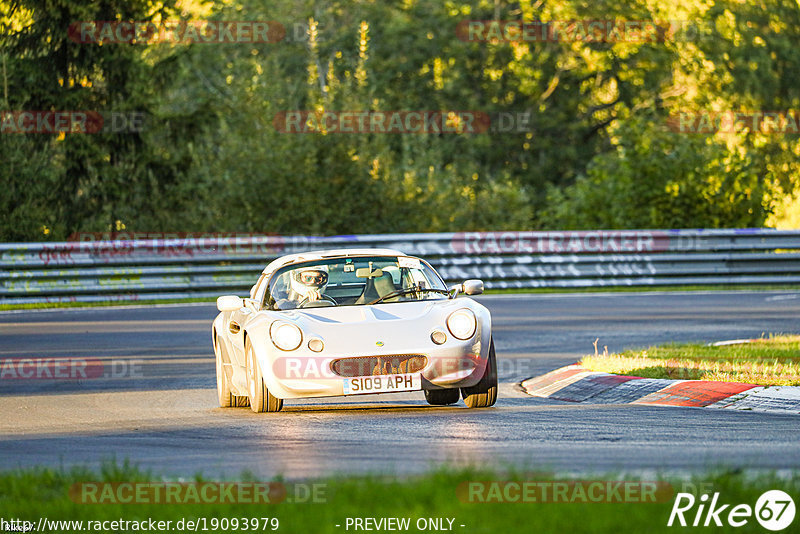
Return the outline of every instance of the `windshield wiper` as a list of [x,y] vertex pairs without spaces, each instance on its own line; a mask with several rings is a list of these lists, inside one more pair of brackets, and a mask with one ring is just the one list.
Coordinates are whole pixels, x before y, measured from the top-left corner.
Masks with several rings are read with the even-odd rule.
[[386,299],[394,297],[400,296],[411,293],[424,291],[450,295],[449,294],[449,291],[434,288],[430,288],[412,287],[413,288],[408,288],[394,291],[367,304],[367,305],[371,305],[379,303]]

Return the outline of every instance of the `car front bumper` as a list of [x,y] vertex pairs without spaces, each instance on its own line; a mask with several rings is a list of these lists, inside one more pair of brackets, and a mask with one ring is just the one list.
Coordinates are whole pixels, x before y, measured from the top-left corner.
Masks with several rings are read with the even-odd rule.
[[[394,374],[421,373],[421,389],[456,388],[473,386],[480,380],[484,373],[488,359],[489,340],[481,337],[480,327],[472,339],[465,341],[458,340],[450,335],[443,345],[436,345],[432,342],[413,344],[406,343],[402,350],[398,350],[398,344],[370,347],[355,347],[361,350],[312,352],[304,345],[295,351],[285,352],[278,349],[267,339],[253,344],[268,389],[276,398],[287,399],[341,396],[345,395],[345,382],[350,378]],[[424,358],[424,365],[420,365],[418,361],[410,358]]]

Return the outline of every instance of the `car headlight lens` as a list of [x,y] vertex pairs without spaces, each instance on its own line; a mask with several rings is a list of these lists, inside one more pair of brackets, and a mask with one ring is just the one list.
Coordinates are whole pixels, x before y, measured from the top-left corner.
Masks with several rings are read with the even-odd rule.
[[473,312],[467,309],[462,309],[452,313],[447,320],[447,326],[453,336],[459,339],[464,340],[470,339],[474,335],[477,325],[476,318]]
[[298,348],[302,341],[302,331],[295,325],[290,323],[279,321],[275,321],[270,328],[270,336],[273,343],[277,348],[286,351],[292,351]]

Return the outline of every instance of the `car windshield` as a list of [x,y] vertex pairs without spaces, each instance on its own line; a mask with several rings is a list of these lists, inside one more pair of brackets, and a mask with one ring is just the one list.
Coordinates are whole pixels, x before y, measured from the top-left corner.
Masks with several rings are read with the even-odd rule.
[[300,308],[367,305],[447,298],[447,287],[436,272],[426,263],[416,258],[379,256],[375,257],[353,257],[319,260],[295,264],[281,268],[271,278],[268,293],[264,305],[273,310],[284,310]]

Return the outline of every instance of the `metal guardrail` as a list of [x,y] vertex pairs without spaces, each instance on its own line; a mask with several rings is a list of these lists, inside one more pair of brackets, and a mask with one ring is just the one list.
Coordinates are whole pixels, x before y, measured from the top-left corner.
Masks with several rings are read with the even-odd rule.
[[194,297],[211,298],[223,293],[246,293],[266,263],[281,255],[317,249],[387,247],[426,258],[449,283],[469,278],[483,278],[487,288],[575,288],[601,286],[647,286],[737,284],[800,284],[800,230],[740,229],[734,230],[669,230],[530,232],[487,232],[363,235],[321,237],[230,234],[117,234],[113,240],[97,240],[104,235],[85,234],[70,242],[18,243],[0,244],[0,304],[13,304],[75,301],[156,300]]

